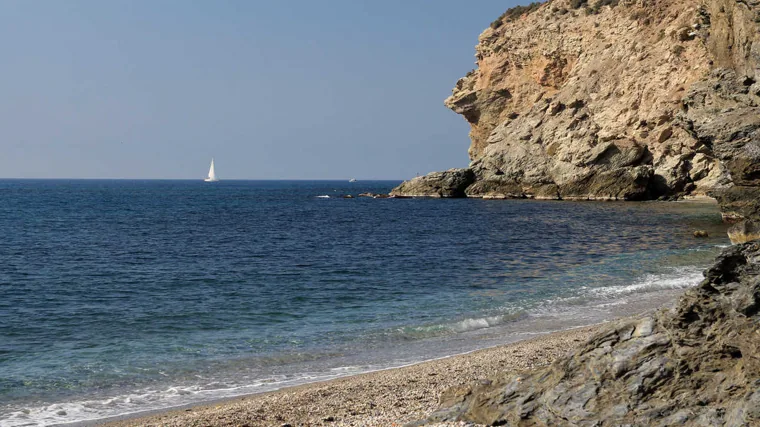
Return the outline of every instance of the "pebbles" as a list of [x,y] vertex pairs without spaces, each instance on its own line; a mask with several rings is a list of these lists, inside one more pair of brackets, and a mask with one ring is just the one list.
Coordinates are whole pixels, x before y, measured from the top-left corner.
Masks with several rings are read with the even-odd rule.
[[[425,418],[438,407],[438,399],[442,392],[453,386],[481,381],[496,376],[546,365],[559,356],[576,347],[587,339],[597,327],[588,327],[548,335],[516,343],[404,367],[289,388],[269,393],[250,396],[194,408],[192,412],[174,411],[148,417],[114,422],[108,426],[274,426],[330,426],[334,427],[353,426],[401,426],[409,422]],[[473,426],[467,423],[442,423],[435,426]]]

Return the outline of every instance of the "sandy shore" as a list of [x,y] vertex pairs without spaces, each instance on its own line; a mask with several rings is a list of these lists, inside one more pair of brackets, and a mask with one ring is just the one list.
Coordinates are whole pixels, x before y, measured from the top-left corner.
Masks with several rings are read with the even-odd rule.
[[599,326],[592,326],[550,334],[511,344],[400,368],[381,371],[283,389],[273,392],[246,396],[216,403],[108,423],[110,427],[137,426],[344,426],[395,426],[423,418],[437,408],[439,395],[449,387],[494,376],[501,372],[522,371],[549,364],[553,360],[586,340]]

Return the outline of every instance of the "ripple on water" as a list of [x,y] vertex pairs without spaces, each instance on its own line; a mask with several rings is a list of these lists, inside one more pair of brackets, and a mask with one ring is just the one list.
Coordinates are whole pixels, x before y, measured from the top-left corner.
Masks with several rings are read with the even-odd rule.
[[[226,181],[213,186],[187,181],[15,181],[0,181],[4,202],[0,208],[0,373],[0,425],[17,425],[77,421],[202,401],[417,361],[493,345],[541,332],[600,321],[667,302],[679,291],[698,282],[702,270],[727,241],[716,206],[700,204],[543,202],[539,201],[317,199],[318,195],[388,192],[395,182],[324,182]],[[695,228],[708,230],[710,238],[695,240],[691,234]]]

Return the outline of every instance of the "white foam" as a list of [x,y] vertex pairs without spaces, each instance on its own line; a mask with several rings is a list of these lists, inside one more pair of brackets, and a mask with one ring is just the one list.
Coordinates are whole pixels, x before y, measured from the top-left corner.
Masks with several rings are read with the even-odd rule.
[[356,372],[361,370],[362,368],[359,366],[343,366],[341,367],[331,368],[330,371],[335,372]]
[[[276,376],[258,380],[246,385],[240,386],[212,381],[197,385],[174,385],[161,390],[145,389],[121,396],[112,396],[99,400],[83,400],[36,407],[20,408],[12,413],[0,416],[0,425],[4,427],[43,426],[65,423],[92,421],[114,416],[127,415],[158,409],[162,409],[269,390],[305,382],[332,378],[366,371],[372,368],[353,365],[332,368],[327,372],[313,373],[303,373],[295,377]],[[462,333],[494,327],[529,317],[536,321],[544,314],[551,316],[561,314],[560,323],[565,324],[567,320],[578,319],[597,321],[604,321],[606,318],[596,318],[595,309],[606,308],[611,312],[616,311],[618,306],[637,299],[640,294],[654,295],[661,290],[678,290],[696,286],[702,279],[702,268],[694,266],[677,268],[661,274],[647,274],[627,285],[582,288],[573,296],[550,300],[531,311],[531,317],[524,312],[509,314],[468,318],[452,323],[410,328],[414,332],[433,336],[442,333]],[[533,334],[537,329],[531,330],[523,333]]]
[[451,326],[451,329],[456,332],[464,332],[481,329],[492,327],[503,323],[505,319],[505,316],[489,316],[491,317],[473,318],[465,319],[456,323]]
[[67,423],[92,421],[115,416],[126,415],[158,409],[165,409],[178,406],[203,402],[219,398],[230,397],[257,392],[264,385],[276,388],[277,382],[270,380],[242,386],[230,386],[225,384],[215,383],[203,385],[181,386],[171,386],[163,390],[146,389],[125,395],[109,397],[101,400],[84,400],[53,404],[44,406],[23,408],[0,418],[0,425],[4,427],[39,426],[46,426]]
[[671,290],[686,289],[695,286],[700,283],[703,277],[701,268],[695,267],[684,267],[677,268],[672,272],[661,274],[649,274],[644,276],[633,283],[628,285],[618,286],[611,286],[589,289],[586,292],[595,297],[613,297],[660,290]]
[[[517,320],[526,315],[522,310],[517,312],[499,315],[469,318],[454,322],[425,325],[424,326],[402,327],[394,330],[404,336],[408,336],[416,338],[429,338],[449,335],[489,328]],[[504,311],[513,311],[515,309],[505,308]]]
[[331,197],[328,195],[319,195],[315,197],[320,198],[328,199]]

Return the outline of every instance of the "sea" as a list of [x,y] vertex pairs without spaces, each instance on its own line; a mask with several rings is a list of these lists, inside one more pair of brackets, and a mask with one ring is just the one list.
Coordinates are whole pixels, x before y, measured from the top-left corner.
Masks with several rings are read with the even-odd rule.
[[[716,204],[688,202],[591,202],[459,199],[389,199],[356,197],[360,192],[387,193],[400,181],[278,181],[36,180],[0,180],[0,426],[36,426],[86,422],[220,399],[436,359],[671,305],[682,291],[699,283],[704,269],[728,242]],[[692,232],[706,229],[710,237],[696,240]]]

